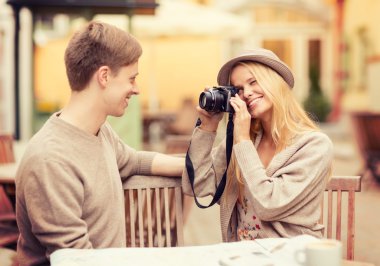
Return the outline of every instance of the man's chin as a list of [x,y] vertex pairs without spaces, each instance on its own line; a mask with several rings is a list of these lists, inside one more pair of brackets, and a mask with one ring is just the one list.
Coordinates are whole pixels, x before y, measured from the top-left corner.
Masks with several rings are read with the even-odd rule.
[[125,113],[125,109],[123,109],[123,111],[118,112],[116,114],[116,112],[109,115],[115,117],[120,117],[124,115]]

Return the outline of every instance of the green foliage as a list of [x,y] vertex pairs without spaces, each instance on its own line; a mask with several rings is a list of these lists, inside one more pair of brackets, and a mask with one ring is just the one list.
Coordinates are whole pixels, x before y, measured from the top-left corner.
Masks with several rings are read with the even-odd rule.
[[304,106],[305,110],[313,116],[313,118],[319,122],[325,122],[331,110],[331,106],[329,100],[325,96],[322,91],[319,84],[319,70],[315,67],[311,66],[309,71],[310,87],[309,95],[304,102]]

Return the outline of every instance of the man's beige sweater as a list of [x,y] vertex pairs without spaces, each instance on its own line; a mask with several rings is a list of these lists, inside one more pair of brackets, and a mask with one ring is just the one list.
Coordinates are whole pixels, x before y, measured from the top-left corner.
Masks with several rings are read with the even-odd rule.
[[16,178],[16,208],[17,220],[21,235],[18,242],[18,257],[21,265],[44,265],[49,263],[48,259],[51,253],[60,248],[95,248],[126,247],[126,237],[122,180],[134,174],[150,174],[152,161],[155,153],[145,152],[138,152],[124,144],[118,137],[107,123],[102,125],[97,136],[89,134],[61,120],[54,114],[30,141],[20,164]]
[[[323,225],[319,224],[320,212],[320,205],[331,168],[333,156],[333,148],[332,143],[326,135],[320,132],[308,132],[296,138],[292,144],[282,151],[276,154],[266,169],[261,162],[256,150],[263,136],[259,134],[254,143],[250,141],[244,141],[233,146],[234,152],[246,186],[248,187],[250,192],[247,196],[254,207],[255,212],[262,223],[260,237],[290,237],[302,234],[308,234],[318,237],[322,237]],[[195,176],[195,191],[197,196],[202,197],[209,195],[214,195],[216,188],[226,168],[225,141],[213,149],[213,143],[215,139],[215,134],[195,128],[190,145],[189,154],[194,166]],[[223,241],[236,241],[237,218],[236,203],[238,198],[236,185],[228,195],[224,193],[220,200],[220,216],[222,236]],[[186,170],[182,178],[183,189],[186,194],[193,195]]]

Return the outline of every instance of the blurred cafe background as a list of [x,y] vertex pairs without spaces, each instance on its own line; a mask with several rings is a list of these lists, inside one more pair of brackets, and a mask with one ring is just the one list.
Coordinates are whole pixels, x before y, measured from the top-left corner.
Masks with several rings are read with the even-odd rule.
[[[262,47],[272,50],[290,66],[295,75],[294,94],[310,113],[317,118],[322,128],[333,140],[335,147],[335,156],[334,174],[351,175],[362,173],[364,163],[356,135],[351,130],[350,115],[354,112],[380,113],[380,15],[380,1],[375,0],[142,0],[0,0],[0,134],[12,134],[17,143],[26,143],[52,113],[61,109],[68,100],[70,90],[66,78],[63,56],[66,45],[73,32],[90,20],[101,20],[117,26],[133,34],[143,45],[143,54],[140,60],[138,82],[141,94],[132,99],[125,115],[119,118],[109,118],[109,122],[126,143],[137,149],[155,150],[170,153],[182,153],[186,151],[187,145],[197,117],[195,109],[199,95],[205,87],[216,85],[216,77],[220,66],[233,55],[245,48]],[[379,216],[368,207],[380,204],[380,188],[372,177],[366,177],[368,182],[358,199],[359,211],[357,225],[357,257],[380,264],[380,258],[368,250],[366,242],[376,251],[376,244],[380,248]],[[215,222],[209,227],[205,226],[211,222],[194,207],[186,222],[191,233],[185,236],[186,244],[204,244],[220,241],[217,217],[217,211],[209,210]],[[205,228],[196,227],[191,231],[192,225],[201,221]]]
[[[141,41],[144,52],[140,62],[140,74],[138,78],[141,94],[134,99],[125,116],[120,119],[110,119],[111,123],[126,142],[136,148],[159,149],[164,148],[158,144],[166,134],[190,134],[195,121],[192,116],[185,120],[180,118],[182,112],[196,105],[203,87],[216,85],[216,73],[223,62],[244,48],[260,46],[274,50],[293,70],[296,77],[296,86],[294,92],[300,102],[304,102],[321,122],[338,122],[345,111],[353,109],[376,109],[379,105],[376,101],[380,94],[376,88],[379,64],[379,50],[378,17],[376,13],[380,7],[380,1],[368,0],[244,0],[235,1],[217,0],[194,0],[86,1],[44,1],[0,0],[0,131],[14,134],[16,139],[27,141],[41,126],[50,114],[60,109],[68,99],[70,92],[65,74],[63,56],[67,41],[75,30],[91,19],[99,19],[129,31]],[[307,98],[315,89],[320,91],[319,102],[313,105]],[[133,3],[128,7],[122,3]]]

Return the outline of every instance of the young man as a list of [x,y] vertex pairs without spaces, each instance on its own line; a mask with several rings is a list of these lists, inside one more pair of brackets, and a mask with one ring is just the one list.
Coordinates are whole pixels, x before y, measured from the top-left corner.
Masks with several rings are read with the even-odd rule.
[[52,115],[41,129],[31,140],[21,162],[16,178],[17,200],[16,208],[20,237],[18,243],[18,256],[20,265],[38,265],[49,264],[49,255],[56,250],[63,248],[95,248],[126,247],[126,238],[122,181],[134,174],[177,176],[182,174],[185,159],[152,152],[137,151],[124,144],[106,122],[107,116],[123,116],[131,96],[139,94],[136,79],[138,72],[138,60],[142,53],[141,47],[137,40],[126,32],[105,23],[92,22],[72,37],[65,52],[65,60],[67,75],[72,92],[68,104],[59,112]]

